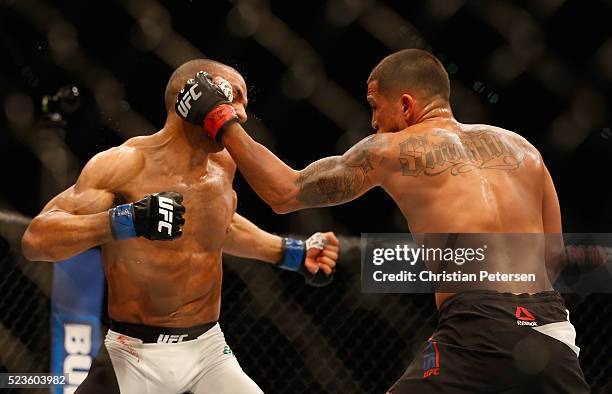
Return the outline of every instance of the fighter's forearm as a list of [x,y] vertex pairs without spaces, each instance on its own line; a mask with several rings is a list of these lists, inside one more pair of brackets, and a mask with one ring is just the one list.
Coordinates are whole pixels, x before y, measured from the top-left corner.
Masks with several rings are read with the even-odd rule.
[[256,193],[278,213],[282,212],[288,201],[293,200],[299,191],[296,182],[299,176],[299,172],[294,170],[283,162],[273,153],[264,146],[253,140],[237,122],[229,125],[223,134],[223,142],[236,163],[242,174]]
[[315,161],[301,171],[294,171],[263,146],[252,140],[239,124],[231,124],[223,135],[223,141],[242,173],[253,188],[277,213],[285,213],[305,208],[331,206],[340,204],[353,200],[381,182],[382,177],[379,173],[386,173],[387,169],[382,166],[385,157],[381,152],[385,147],[381,140],[373,135],[364,139],[355,145],[341,156],[331,156]]
[[109,216],[107,212],[85,215],[74,215],[61,211],[50,211],[41,214],[32,220],[22,239],[22,250],[25,257],[33,261],[48,261],[53,262],[63,260],[96,246],[113,240],[109,222]]
[[254,224],[238,214],[234,214],[228,236],[224,245],[224,253],[240,257],[254,259],[275,264],[281,260],[282,256],[282,241],[281,237],[267,232],[261,229]]

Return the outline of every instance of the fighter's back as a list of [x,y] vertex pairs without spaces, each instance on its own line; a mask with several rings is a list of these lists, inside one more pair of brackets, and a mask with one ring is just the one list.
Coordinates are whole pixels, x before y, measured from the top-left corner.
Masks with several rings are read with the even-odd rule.
[[[485,270],[492,272],[533,273],[537,280],[516,285],[512,282],[487,283],[485,289],[513,293],[533,293],[550,290],[550,279],[545,260],[547,237],[541,233],[550,232],[545,227],[545,193],[549,179],[540,155],[536,149],[523,138],[513,132],[487,125],[463,125],[454,121],[445,120],[421,123],[399,132],[382,135],[383,143],[392,149],[382,149],[385,158],[394,163],[381,185],[394,199],[404,214],[411,232],[430,247],[447,247],[448,239],[419,234],[437,233],[470,234],[461,238],[462,247],[488,246]],[[452,287],[438,293],[436,299],[439,306],[452,293],[463,289]],[[558,215],[558,203],[554,194]]]
[[465,125],[454,121],[444,120],[420,123],[387,137],[393,147],[384,154],[396,164],[391,176],[386,177],[382,185],[398,204],[405,216],[411,231],[415,233],[536,233],[543,232],[542,204],[545,176],[544,166],[538,151],[523,138],[512,132],[489,125]]

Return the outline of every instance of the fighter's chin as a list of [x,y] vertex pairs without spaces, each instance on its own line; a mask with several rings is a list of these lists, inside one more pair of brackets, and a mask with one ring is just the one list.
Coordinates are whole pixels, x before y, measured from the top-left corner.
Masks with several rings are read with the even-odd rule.
[[214,140],[207,136],[203,145],[204,150],[205,150],[210,153],[216,153],[221,151],[225,149],[224,145],[222,142],[218,142]]
[[216,153],[224,150],[225,148],[223,142],[219,143],[215,141],[211,145],[211,153]]

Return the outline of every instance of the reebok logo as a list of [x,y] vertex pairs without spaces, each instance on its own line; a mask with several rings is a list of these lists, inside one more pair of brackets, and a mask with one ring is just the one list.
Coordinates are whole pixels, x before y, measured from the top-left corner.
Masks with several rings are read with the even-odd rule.
[[201,92],[196,92],[195,89],[199,85],[195,84],[182,96],[178,105],[178,109],[181,115],[185,117],[188,117],[188,112],[191,107],[190,100],[197,101],[202,94]]
[[158,197],[159,213],[163,215],[163,219],[158,222],[158,228],[157,230],[160,234],[165,227],[169,236],[171,236],[173,217],[173,200],[169,198],[160,196]]
[[184,338],[188,336],[188,334],[176,335],[172,335],[160,334],[158,338],[157,343],[178,343],[182,342]]
[[515,314],[515,316],[517,320],[517,325],[522,326],[536,326],[539,324],[534,320],[536,320],[533,314],[526,309],[526,308],[519,306],[517,306]]

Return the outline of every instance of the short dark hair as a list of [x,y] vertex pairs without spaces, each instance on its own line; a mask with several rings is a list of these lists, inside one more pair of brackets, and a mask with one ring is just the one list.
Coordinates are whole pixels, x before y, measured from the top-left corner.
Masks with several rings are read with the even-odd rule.
[[235,69],[220,62],[209,59],[194,59],[184,63],[176,69],[170,77],[167,84],[165,92],[165,106],[168,113],[174,110],[174,106],[180,91],[184,86],[187,80],[194,77],[197,72],[201,70],[215,75],[221,68],[228,68],[235,71]]
[[440,61],[434,56],[428,52],[418,49],[404,49],[388,56],[381,61],[373,70],[368,79],[369,83],[375,80],[378,82],[378,90],[384,94],[395,93],[402,90],[416,89],[427,97],[439,96],[448,101],[450,94],[450,84],[448,74]]

